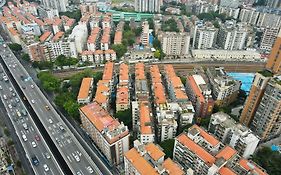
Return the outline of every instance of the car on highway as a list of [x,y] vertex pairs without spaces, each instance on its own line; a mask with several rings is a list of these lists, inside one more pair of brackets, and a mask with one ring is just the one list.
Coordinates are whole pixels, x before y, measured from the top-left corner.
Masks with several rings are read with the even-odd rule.
[[32,142],[31,143],[33,148],[36,148],[37,146],[36,142],[34,141]]
[[35,140],[40,141],[40,139],[39,135],[35,135]]
[[49,171],[49,166],[48,168],[47,164],[44,164],[43,166],[45,171],[47,171],[45,172]]
[[6,101],[7,100],[7,96],[5,95],[3,95],[3,97]]
[[48,121],[51,125],[53,122],[51,118],[49,118]]
[[12,109],[12,105],[10,104],[7,106],[11,109]]
[[18,103],[21,101],[17,98],[15,98],[15,101]]
[[30,159],[32,160],[32,164],[36,166],[38,166],[39,165],[39,161],[37,157],[35,156],[34,156]]
[[73,153],[72,154],[73,156],[78,163],[80,160],[79,156],[77,154]]
[[34,87],[33,83],[31,86],[32,90]]
[[35,102],[32,98],[31,102],[34,104]]
[[14,93],[12,93],[12,96],[15,97],[17,95]]
[[49,110],[50,110],[50,107],[49,106],[45,106],[46,109]]
[[12,87],[11,87],[9,87],[9,91],[11,91],[12,93],[13,89]]
[[25,117],[27,114],[25,109],[22,109],[21,112]]
[[28,127],[26,123],[23,123],[23,128],[26,130],[28,130]]
[[92,168],[89,166],[88,165],[87,169],[90,174],[92,174],[94,172]]
[[49,159],[51,158],[50,154],[47,152],[46,151],[45,156],[48,160]]
[[25,134],[23,134],[22,137],[25,142],[27,141],[27,138]]
[[0,88],[1,91],[3,89],[1,85]]

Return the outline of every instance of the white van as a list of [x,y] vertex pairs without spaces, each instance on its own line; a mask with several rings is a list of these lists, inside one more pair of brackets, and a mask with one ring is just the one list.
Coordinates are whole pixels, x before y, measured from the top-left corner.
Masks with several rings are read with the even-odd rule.
[[25,142],[27,141],[27,138],[25,134],[23,134],[22,137]]

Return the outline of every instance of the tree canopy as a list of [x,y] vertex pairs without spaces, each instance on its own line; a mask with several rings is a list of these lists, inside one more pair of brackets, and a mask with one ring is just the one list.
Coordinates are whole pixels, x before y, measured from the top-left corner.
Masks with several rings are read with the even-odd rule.
[[60,55],[56,58],[55,63],[56,65],[61,67],[65,66],[69,66],[77,64],[79,60],[75,58],[69,57],[67,57],[63,55]]
[[179,32],[179,30],[177,26],[177,22],[172,18],[170,19],[169,19],[163,23],[161,27],[162,29],[162,31],[167,32]]
[[28,54],[24,53],[21,57],[22,57],[22,59],[26,61],[30,61],[30,58]]
[[22,50],[22,46],[21,45],[16,43],[13,43],[8,45],[11,50],[17,52],[21,51]]
[[117,112],[115,115],[115,118],[117,118],[124,123],[124,125],[128,126],[128,129],[131,130],[132,128],[132,111],[129,109],[126,110]]
[[164,151],[163,151],[165,154],[165,158],[171,158],[172,160],[173,156],[173,152],[175,139],[170,139],[166,140],[162,142],[161,141],[159,145],[163,148]]
[[262,167],[266,170],[268,174],[273,175],[280,175],[281,173],[281,166],[280,168],[281,162],[281,155],[279,152],[275,152],[271,150],[271,149],[267,147],[262,147],[264,148],[258,149],[258,150],[253,156],[252,160]]
[[41,82],[44,89],[45,90],[49,92],[54,92],[59,90],[60,84],[60,80],[52,74],[49,72],[40,72],[38,75],[38,77]]
[[124,55],[127,51],[127,47],[123,44],[114,44],[113,46],[112,44],[112,49],[116,52],[117,58],[119,58],[120,59],[123,55],[124,57]]

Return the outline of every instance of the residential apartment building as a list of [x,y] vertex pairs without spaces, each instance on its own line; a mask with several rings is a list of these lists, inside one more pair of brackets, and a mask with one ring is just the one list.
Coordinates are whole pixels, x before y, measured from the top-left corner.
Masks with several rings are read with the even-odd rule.
[[169,175],[170,174],[182,175],[185,173],[184,172],[180,166],[174,162],[169,158],[164,160],[164,158],[165,154],[159,146],[152,143],[145,144],[141,144],[138,140],[134,140],[134,147],[127,152],[124,157],[125,171],[125,175],[135,174],[144,175],[156,175],[165,174]]
[[91,32],[87,40],[87,47],[89,51],[94,51],[98,48],[96,47],[100,44],[98,43],[100,36],[100,29],[99,27],[96,27],[92,28]]
[[213,175],[221,174],[230,175],[239,174],[244,175],[248,174],[267,175],[264,169],[263,169],[253,162],[244,158],[241,158],[235,149],[234,149],[229,146],[225,146],[214,137],[205,131],[201,128],[195,125],[193,125],[188,131],[183,133],[176,137],[174,145],[173,156],[173,160],[178,163],[183,167],[185,172],[188,174],[200,175],[204,174]]
[[241,156],[245,158],[249,158],[255,151],[260,140],[260,138],[253,133],[250,129],[243,125],[236,123],[234,119],[232,119],[228,114],[221,112],[217,112],[219,113],[212,114],[208,129],[208,131],[216,136],[221,142],[230,146],[236,150],[239,154]]
[[266,5],[272,8],[281,8],[281,0],[268,0]]
[[135,11],[140,12],[150,12],[155,13],[160,12],[160,7],[163,3],[163,1],[161,0],[135,0],[135,6],[134,4],[135,10]]
[[93,83],[93,78],[83,78],[82,82],[80,86],[80,89],[78,94],[77,101],[80,104],[85,104],[90,103],[92,97]]
[[149,103],[144,101],[142,101],[140,102],[139,103],[138,117],[137,126],[137,136],[141,143],[150,143],[155,142],[155,137],[154,126],[151,109]]
[[110,109],[111,95],[113,90],[113,83],[115,78],[114,75],[114,63],[112,62],[107,62],[104,67],[103,76],[102,80],[99,80],[97,84],[96,94],[94,100],[95,101],[105,109],[108,110]]
[[272,49],[273,45],[275,42],[278,35],[279,29],[280,28],[272,28],[266,27],[263,32],[262,39],[260,45],[260,49],[263,50],[270,51]]
[[265,12],[261,11],[259,15],[259,18],[256,25],[259,27],[265,28],[266,27],[276,28],[280,28],[281,24],[281,16],[277,14],[274,14],[269,12]]
[[258,73],[255,74],[255,77],[252,84],[250,92],[244,104],[244,105],[240,118],[240,123],[245,124],[243,125],[249,126],[252,121],[255,114],[262,98],[264,94],[265,89],[269,80],[270,80],[271,76],[271,74],[265,71]]
[[189,100],[186,94],[184,85],[183,85],[181,80],[176,74],[174,69],[172,65],[168,64],[166,64],[165,66],[164,64],[165,77],[168,94],[171,101],[181,103],[185,103],[189,102]]
[[47,9],[54,8],[52,9],[56,9],[60,12],[66,12],[68,7],[69,7],[69,1],[67,0],[42,0],[42,6]]
[[216,100],[215,103],[220,106],[223,106],[228,105],[236,100],[241,86],[241,82],[227,75],[223,68],[222,67],[216,68],[212,67],[214,68],[208,68],[206,72],[209,79],[210,85],[211,85],[213,98]]
[[213,48],[215,43],[216,43],[218,29],[212,26],[213,25],[204,24],[201,22],[199,23],[197,23],[194,30],[193,44],[193,48],[198,49],[209,49]]
[[267,84],[262,98],[257,109],[252,122],[250,125],[250,128],[261,137],[262,140],[267,140],[273,138],[277,136],[281,133],[281,114],[280,116],[281,110],[281,75],[276,75],[270,79]]
[[167,96],[166,98],[165,88],[162,81],[161,74],[157,65],[150,66],[151,85],[152,83],[151,90],[153,98],[153,106],[155,110],[156,122],[157,129],[156,130],[158,141],[162,142],[163,141],[169,139],[173,139],[176,135],[177,130],[178,126],[177,121],[178,116],[171,109],[169,106]]
[[121,111],[122,111],[126,110],[130,108],[130,103],[129,86],[129,67],[127,64],[123,63],[120,65],[119,76],[119,83],[117,87],[116,104],[116,112]]
[[213,110],[214,105],[214,101],[211,94],[211,89],[207,83],[205,81],[201,75],[191,75],[193,76],[188,76],[186,82],[186,91],[190,101],[191,101],[194,107],[195,111],[195,117],[202,118],[204,118],[211,115]]
[[280,52],[281,48],[281,30],[280,30],[276,40],[273,46],[270,54],[266,65],[266,69],[268,69],[269,70],[275,74],[281,74],[281,50]]
[[85,46],[87,42],[88,34],[88,30],[86,25],[79,24],[81,25],[76,25],[73,29],[71,35],[70,33],[69,39],[70,39],[74,40],[75,46],[78,53],[82,53],[83,50],[85,50]]
[[110,36],[111,28],[107,27],[106,26],[103,30],[103,34],[101,38],[100,45],[100,49],[103,50],[107,50],[109,49],[110,41]]
[[164,32],[160,34],[161,36],[161,44],[163,52],[167,55],[177,56],[188,55],[189,53],[189,49],[190,37],[189,33],[185,32],[175,33],[177,32]]
[[79,109],[82,125],[82,126],[90,136],[93,140],[95,144],[101,151],[105,156],[110,163],[114,165],[117,165],[122,163],[124,159],[124,155],[129,149],[129,131],[127,127],[121,121],[121,123],[116,119],[111,116],[97,101],[93,101],[93,102]]
[[247,25],[241,23],[237,24],[236,23],[235,21],[226,21],[220,28],[218,33],[217,42],[217,43],[222,49],[227,50],[240,50],[244,49],[247,35]]
[[145,46],[149,46],[149,26],[148,21],[144,21],[142,24],[142,28],[141,39],[141,43]]
[[257,22],[259,16],[259,12],[258,12],[253,8],[244,8],[240,10],[239,19],[240,20],[242,21],[240,22],[244,22],[253,26],[255,26]]

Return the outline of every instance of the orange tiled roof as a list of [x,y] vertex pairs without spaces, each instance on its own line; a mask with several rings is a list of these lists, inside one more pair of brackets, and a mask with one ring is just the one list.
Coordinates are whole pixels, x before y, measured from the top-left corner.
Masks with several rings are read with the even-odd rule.
[[189,83],[192,89],[193,93],[195,93],[197,97],[198,97],[200,102],[203,103],[204,103],[205,100],[202,93],[201,92],[201,91],[195,81],[193,76],[188,76],[187,80]]
[[109,34],[105,34],[105,32],[102,36],[101,41],[101,43],[109,43],[110,37],[110,35]]
[[127,158],[140,174],[147,175],[158,175],[158,172],[152,167],[150,163],[147,162],[136,149],[137,148],[132,148],[127,152],[125,153],[125,157]]
[[57,25],[57,26],[62,24],[62,19],[58,18],[60,17],[55,17],[53,24],[53,25]]
[[44,23],[46,23],[48,25],[52,25],[53,23],[53,19],[48,18],[44,18]]
[[93,79],[94,78],[83,78],[80,88],[78,96],[78,99],[84,99],[88,97],[89,96],[89,92],[92,85]]
[[175,95],[177,99],[188,100],[188,98],[185,92],[186,91],[184,91],[181,89],[175,89]]
[[87,43],[94,43],[95,45],[98,35],[99,34],[91,34],[88,38]]
[[51,36],[49,35],[53,34],[49,31],[46,31],[45,33],[41,35],[39,39],[40,39],[41,43],[42,42],[46,41],[47,38]]
[[165,104],[167,100],[166,97],[164,88],[162,84],[163,83],[157,83],[153,85],[154,89],[153,87],[154,93],[154,97],[155,95],[154,99],[156,104]]
[[225,159],[226,161],[233,157],[235,154],[236,156],[237,151],[232,148],[229,146],[225,146],[216,156],[216,158],[221,158],[221,157]]
[[114,43],[121,43],[122,41],[122,31],[116,31],[115,34],[114,39]]
[[114,50],[110,49],[106,50],[105,49],[104,54],[116,54]]
[[52,39],[53,42],[55,42],[59,40],[64,34],[64,32],[60,31],[59,32],[58,31]]
[[104,67],[103,76],[103,80],[112,80],[113,75],[114,63],[112,62],[107,62]]
[[94,52],[93,51],[85,50],[84,50],[81,55],[93,55]]
[[93,54],[95,55],[99,55],[103,54],[103,51],[101,50],[95,50]]
[[151,134],[153,133],[152,129],[152,125],[150,117],[150,113],[149,108],[147,102],[141,102],[140,105],[140,133],[143,134]]
[[238,175],[235,173],[230,169],[226,167],[222,167],[221,169],[220,167],[219,174],[222,175]]
[[94,101],[95,100],[99,103],[101,103],[99,104],[105,103],[107,102],[109,97],[109,93],[108,80],[99,80],[98,85],[97,83],[97,88],[95,96],[95,97]]
[[220,142],[213,136],[208,133],[197,125],[193,125],[190,129],[195,128],[198,130],[199,130],[201,136],[209,143],[213,146],[215,146],[219,144]]
[[128,104],[129,102],[129,91],[128,87],[122,86],[117,88],[116,104]]
[[8,28],[9,31],[13,36],[18,35],[19,35],[17,30],[11,27],[12,28]]
[[158,65],[153,65],[151,66],[150,67],[150,73],[151,75],[152,83],[162,83],[161,75],[159,70]]
[[146,79],[145,74],[144,67],[144,63],[136,63],[135,66],[135,79],[138,80],[145,80]]
[[129,79],[129,66],[127,64],[123,63],[120,65],[119,78],[119,80],[122,81],[128,81]]
[[174,162],[169,158],[167,158],[163,163],[163,167],[168,171],[170,175],[184,175],[184,171],[182,169],[178,164]]
[[200,146],[198,145],[187,136],[184,133],[180,134],[177,138],[177,140],[191,151],[199,157],[204,161],[209,164],[213,164],[215,161],[216,160],[214,156],[213,156],[205,150]]
[[145,145],[145,149],[146,149],[148,153],[151,157],[152,158],[156,161],[157,161],[164,156],[165,156],[165,154],[158,146],[153,143],[149,143]]
[[[267,173],[263,171],[253,162],[249,162],[249,161],[245,159],[241,159],[239,162],[240,166],[242,167],[246,170],[250,172],[254,173],[258,175],[267,175]],[[249,164],[253,165],[250,167]]]
[[[101,132],[105,129],[109,130],[107,131],[112,131],[116,129],[120,124],[118,120],[114,118],[103,108],[101,106],[98,102],[94,101],[93,102],[87,105],[80,108],[80,110],[95,127],[100,132]],[[125,131],[117,135],[116,137],[112,138],[111,139],[106,136],[104,136],[110,144],[111,144],[117,140],[129,134],[128,130]]]

